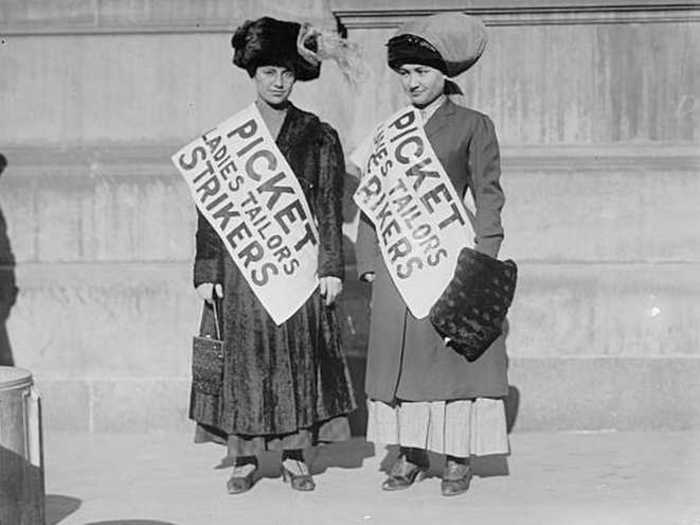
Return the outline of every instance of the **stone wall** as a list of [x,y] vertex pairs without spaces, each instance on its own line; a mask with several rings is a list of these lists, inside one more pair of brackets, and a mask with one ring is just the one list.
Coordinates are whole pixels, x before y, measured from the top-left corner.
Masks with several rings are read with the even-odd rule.
[[[464,6],[457,2],[302,0],[279,2],[87,0],[53,4],[12,0],[0,4],[0,148],[10,163],[0,182],[0,197],[15,255],[21,295],[7,324],[16,363],[33,371],[44,397],[46,428],[97,431],[179,430],[191,427],[186,420],[190,342],[200,308],[190,285],[194,213],[185,187],[169,162],[169,155],[205,128],[249,104],[254,92],[244,72],[231,67],[230,32],[242,20],[267,14],[283,18],[304,18],[327,27],[340,26],[363,46],[370,77],[356,88],[347,84],[334,64],[324,64],[321,80],[295,87],[294,102],[315,112],[338,129],[347,152],[382,118],[405,103],[394,75],[384,66],[384,43],[403,19]],[[468,5],[488,23],[490,42],[483,59],[460,80],[467,104],[492,116],[502,144],[506,239],[501,255],[519,261],[520,279],[507,342],[510,358],[511,406],[517,429],[699,428],[700,408],[693,400],[700,394],[700,236],[700,149],[700,7],[690,3],[475,1]],[[346,286],[341,315],[346,344],[360,392],[367,328],[366,287],[350,280]],[[347,205],[348,265],[352,275],[355,211]]]

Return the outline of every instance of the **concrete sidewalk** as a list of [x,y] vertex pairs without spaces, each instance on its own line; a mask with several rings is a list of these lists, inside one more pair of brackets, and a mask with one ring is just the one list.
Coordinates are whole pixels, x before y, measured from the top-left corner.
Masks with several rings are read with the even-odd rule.
[[228,496],[224,486],[230,470],[221,464],[224,449],[214,445],[194,445],[190,436],[181,434],[125,435],[54,434],[45,435],[47,523],[66,525],[194,525],[243,524],[247,525],[346,524],[476,524],[480,525],[609,524],[700,525],[700,432],[608,432],[604,433],[516,433],[511,436],[512,456],[476,463],[477,474],[467,495],[446,499],[439,494],[439,478],[430,478],[400,493],[384,493],[378,488],[385,475],[379,470],[386,452],[359,439],[321,449],[315,462],[317,489],[314,493],[294,493],[278,476],[272,456],[263,465],[264,476],[248,494]]

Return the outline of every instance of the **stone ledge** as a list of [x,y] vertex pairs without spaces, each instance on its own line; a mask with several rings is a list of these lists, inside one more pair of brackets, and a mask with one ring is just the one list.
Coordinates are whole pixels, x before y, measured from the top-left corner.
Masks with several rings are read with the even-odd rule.
[[[180,377],[188,373],[191,338],[197,326],[200,304],[192,288],[190,263],[164,264],[50,264],[24,265],[18,268],[19,298],[7,324],[16,363],[52,377]],[[698,264],[556,265],[521,262],[518,289],[509,315],[510,329],[506,345],[513,358],[591,358],[595,356],[651,358],[700,355],[700,332],[696,321],[700,316],[700,286]],[[352,279],[353,267],[348,266],[349,279],[338,312],[346,353],[352,356],[363,356],[366,352],[369,286]]]
[[[181,180],[170,158],[182,146],[168,143],[96,143],[91,145],[4,145],[2,151],[8,160],[7,174],[11,179],[29,177],[63,177],[97,179],[104,177],[125,177],[138,180],[153,177],[163,180]],[[526,171],[558,171],[564,174],[581,171],[636,170],[659,170],[671,168],[678,171],[697,171],[700,167],[700,143],[652,141],[591,144],[501,144],[501,156],[504,169],[515,172]],[[356,171],[349,165],[349,172]]]
[[512,359],[509,375],[511,386],[511,401],[518,400],[519,411],[515,423],[516,430],[646,430],[659,429],[680,430],[700,428],[700,405],[697,401],[700,395],[700,358],[645,359],[641,358],[617,358],[561,359]]
[[697,321],[700,317],[700,265],[652,265],[648,264],[610,265],[560,265],[520,264],[518,289],[509,315],[510,331],[506,341],[509,355],[519,358],[571,358],[604,355],[611,357],[634,356],[641,358],[670,355],[700,356],[700,332]]
[[[136,2],[125,2],[121,0],[73,0],[69,2],[51,2],[20,0],[3,0],[0,10],[0,33],[7,35],[30,36],[40,35],[111,34],[214,33],[231,33],[234,27],[246,19],[266,14],[280,18],[292,18],[295,10],[268,0],[238,0],[234,2],[223,0],[140,0]],[[318,24],[331,24],[331,16],[322,0],[310,0],[305,3],[305,18]]]
[[700,20],[700,11],[696,2],[682,2],[666,1],[644,2],[629,0],[619,0],[608,2],[593,0],[555,2],[544,0],[512,0],[501,2],[485,0],[472,0],[466,3],[459,0],[440,0],[427,4],[420,0],[403,1],[399,6],[390,0],[331,0],[331,10],[346,29],[366,29],[395,27],[412,18],[444,12],[460,11],[481,17],[487,25],[496,26],[596,24],[619,23],[682,22]]
[[[503,147],[503,185],[507,200],[503,215],[507,245],[518,259],[561,261],[700,261],[695,225],[700,219],[695,197],[700,191],[700,147],[679,143],[646,145],[522,147]],[[1,182],[3,211],[9,227],[10,240],[18,262],[123,261],[187,260],[193,252],[194,208],[186,185],[170,164],[166,152],[173,151],[166,146],[131,148],[124,145],[112,148],[103,147],[70,149],[14,148],[7,150],[10,166]],[[357,210],[350,197],[357,179],[347,174],[345,202],[346,225],[351,232]],[[570,232],[578,232],[574,242]]]
[[[699,430],[700,423],[700,358],[600,358],[552,358],[512,359],[510,363],[510,394],[507,400],[509,425],[515,431],[594,430]],[[47,375],[37,375],[36,382],[43,401],[45,431],[139,432],[156,431],[190,431],[192,424],[187,419],[189,396],[189,377],[157,378],[77,378],[54,379]],[[353,418],[353,430],[356,435],[364,434],[366,419],[363,391],[365,359],[354,357],[349,362],[360,408]]]
[[[298,18],[303,7],[303,18],[318,24],[331,25],[330,14],[323,2],[307,2],[296,10],[265,1],[263,11],[252,1],[227,2],[222,0],[171,0],[167,2],[144,0],[124,6],[121,0],[79,0],[47,7],[45,2],[16,1],[7,1],[0,8],[0,33],[19,36],[36,35],[206,33],[229,33],[236,22],[266,12],[271,15],[284,18]],[[466,3],[458,0],[439,0],[428,5],[421,0],[404,0],[398,4],[389,0],[332,0],[330,10],[346,28],[393,27],[409,18],[442,12],[463,11],[480,16],[490,25],[573,24],[675,22],[700,19],[700,10],[695,2],[679,2],[671,0],[658,0],[651,2],[620,0],[605,2],[598,0],[587,0],[555,2],[551,0],[509,0],[501,3],[488,0],[472,0]]]

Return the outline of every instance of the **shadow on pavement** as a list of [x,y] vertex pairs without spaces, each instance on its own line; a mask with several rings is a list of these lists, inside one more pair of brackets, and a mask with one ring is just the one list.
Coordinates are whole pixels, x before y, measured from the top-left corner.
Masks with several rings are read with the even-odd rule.
[[[506,454],[496,454],[485,456],[471,456],[470,462],[474,476],[483,478],[509,475],[509,468]],[[428,450],[429,461],[430,461],[429,475],[433,477],[441,477],[445,461],[445,455],[435,453]],[[385,447],[385,455],[380,464],[380,470],[388,474],[393,464],[398,457],[399,451],[398,445],[389,445]]]
[[510,472],[508,466],[507,455],[501,454],[493,454],[495,455],[481,456],[475,456],[470,459],[470,462],[475,476],[483,478],[489,477],[508,476]]
[[509,384],[507,397],[504,400],[505,405],[506,421],[507,430],[508,434],[512,433],[516,423],[520,404],[520,392],[518,388]]
[[356,469],[361,468],[365,459],[375,455],[375,449],[373,444],[369,443],[362,438],[354,438],[348,441],[329,444],[318,448],[316,457],[312,460],[312,474],[320,474],[330,468]]
[[0,424],[3,435],[0,447],[0,525],[11,525],[44,523],[45,519],[44,477],[42,469],[34,464],[25,456],[7,447],[12,446],[21,450],[28,446],[21,433],[24,429],[22,423],[16,424],[13,420],[25,407],[11,398],[2,397],[0,401]]
[[[520,391],[515,385],[508,385],[508,391],[506,396],[504,399],[506,418],[507,431],[509,435],[513,430],[516,423],[520,405]],[[506,353],[506,364],[507,370],[510,366],[510,359],[507,352],[507,342],[510,330],[510,321],[506,318],[503,327],[503,334],[502,341],[505,347]]]
[[127,520],[116,520],[93,522],[89,522],[84,525],[176,525],[175,523],[169,522],[153,520],[141,519],[129,519]]
[[[311,466],[311,471],[313,475],[321,474],[330,468],[357,469],[362,467],[364,459],[374,456],[374,446],[361,438],[356,437],[344,442],[340,442],[321,445],[313,449],[307,458]],[[267,452],[258,457],[258,475],[263,478],[277,478],[281,476],[281,452]],[[224,469],[233,467],[233,459],[229,457],[224,457],[219,464],[213,468],[218,469]]]
[[80,508],[82,502],[80,499],[68,496],[53,494],[48,494],[45,498],[45,507],[46,525],[57,525],[68,516],[76,511]]

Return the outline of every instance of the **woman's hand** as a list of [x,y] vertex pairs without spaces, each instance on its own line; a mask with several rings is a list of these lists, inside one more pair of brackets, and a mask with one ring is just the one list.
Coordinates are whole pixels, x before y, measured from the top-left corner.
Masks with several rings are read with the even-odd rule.
[[374,281],[375,277],[375,272],[366,272],[361,275],[360,280],[364,281],[368,283],[372,283]]
[[332,276],[328,276],[319,278],[320,284],[320,292],[321,296],[325,297],[325,303],[327,306],[331,305],[342,291],[342,281],[340,278]]
[[210,303],[213,301],[213,294],[215,293],[217,298],[223,298],[223,289],[221,284],[207,283],[203,283],[196,287],[196,291],[199,296],[204,300]]

